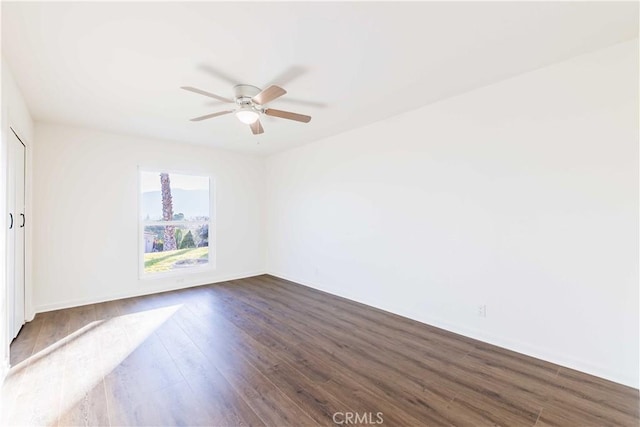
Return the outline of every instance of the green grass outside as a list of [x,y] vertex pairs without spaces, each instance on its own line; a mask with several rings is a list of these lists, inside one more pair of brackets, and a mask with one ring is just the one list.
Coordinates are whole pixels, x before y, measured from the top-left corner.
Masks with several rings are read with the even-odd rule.
[[147,253],[144,254],[144,269],[145,273],[159,272],[163,272],[172,270],[175,262],[178,261],[188,259],[206,259],[208,256],[208,247],[201,247],[199,248],[183,249],[171,251]]

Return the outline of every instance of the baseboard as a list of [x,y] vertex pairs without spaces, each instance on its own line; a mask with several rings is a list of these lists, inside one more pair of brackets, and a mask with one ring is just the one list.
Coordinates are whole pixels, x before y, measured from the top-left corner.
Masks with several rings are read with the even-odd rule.
[[143,287],[138,287],[130,292],[118,293],[76,299],[47,304],[40,305],[35,308],[34,316],[39,313],[99,303],[121,299],[177,290],[206,285],[216,283],[252,277],[265,274],[265,270],[258,270],[256,271],[220,276],[213,279],[201,279],[193,282],[160,288]]
[[594,364],[587,361],[578,359],[543,348],[529,344],[498,336],[487,334],[483,331],[476,330],[431,317],[427,317],[422,319],[417,319],[413,316],[399,314],[405,317],[415,320],[452,332],[509,350],[581,372],[598,377],[620,384],[638,389],[638,379],[621,372],[617,372]]
[[350,300],[384,311],[470,338],[512,351],[582,372],[637,389],[638,387],[639,379],[622,372],[618,372],[611,369],[555,352],[551,350],[516,341],[503,337],[491,335],[483,331],[473,329],[440,319],[422,315],[418,316],[413,313],[393,311],[383,306],[378,306],[347,296],[325,290],[320,284],[302,280],[277,272],[268,271],[267,274],[343,298]]

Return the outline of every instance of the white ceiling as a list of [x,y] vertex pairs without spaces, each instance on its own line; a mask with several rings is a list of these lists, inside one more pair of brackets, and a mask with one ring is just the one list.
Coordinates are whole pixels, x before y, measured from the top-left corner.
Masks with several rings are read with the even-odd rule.
[[[589,51],[638,36],[638,3],[587,2],[525,3],[521,2],[339,3],[2,3],[2,49],[35,120],[82,126],[123,133],[202,144],[264,155],[326,137]],[[187,119],[224,109],[223,103],[178,89],[185,84],[229,97],[234,83],[245,83],[263,87],[276,82],[289,92],[270,106],[314,116],[309,124],[268,117],[262,119],[266,134],[255,136],[231,114],[197,123]]]

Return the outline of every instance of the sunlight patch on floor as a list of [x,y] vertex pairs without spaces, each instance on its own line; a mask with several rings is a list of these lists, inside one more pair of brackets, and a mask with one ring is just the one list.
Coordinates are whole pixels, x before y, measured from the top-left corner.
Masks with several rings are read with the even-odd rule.
[[3,386],[0,396],[0,425],[55,425],[59,417],[85,398],[90,391],[102,382],[103,378],[121,363],[158,328],[180,309],[181,304],[133,313],[104,320],[94,321],[12,367]]

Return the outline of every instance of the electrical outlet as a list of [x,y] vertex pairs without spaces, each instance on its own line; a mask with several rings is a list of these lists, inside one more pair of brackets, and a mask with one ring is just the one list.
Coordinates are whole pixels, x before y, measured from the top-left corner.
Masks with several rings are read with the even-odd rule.
[[486,319],[487,313],[487,306],[484,304],[477,306],[477,315],[480,317],[485,317]]

